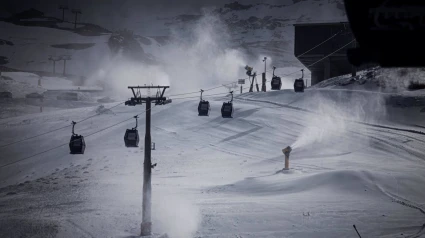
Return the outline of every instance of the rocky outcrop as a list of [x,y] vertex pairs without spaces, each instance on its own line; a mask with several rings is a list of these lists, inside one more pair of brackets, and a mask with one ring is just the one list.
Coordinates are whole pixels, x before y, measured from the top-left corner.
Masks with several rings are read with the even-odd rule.
[[122,56],[131,60],[137,61],[150,64],[155,62],[150,55],[146,54],[137,38],[139,38],[131,31],[125,29],[112,34],[108,41],[108,45],[113,55],[121,54]]

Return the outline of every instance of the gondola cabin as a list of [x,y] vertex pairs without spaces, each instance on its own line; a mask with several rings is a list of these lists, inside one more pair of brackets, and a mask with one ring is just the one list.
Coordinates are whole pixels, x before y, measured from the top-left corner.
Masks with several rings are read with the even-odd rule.
[[271,82],[271,89],[274,90],[281,90],[282,85],[282,81],[280,77],[276,76],[275,73],[276,68],[277,67],[273,66],[273,76]]
[[233,91],[229,93],[231,93],[231,101],[227,102],[223,102],[222,108],[221,109],[221,113],[223,118],[232,118],[233,116],[234,109],[233,106]]
[[138,124],[138,117],[137,115],[133,117],[136,119],[136,125],[134,128],[130,129],[126,129],[126,131],[124,137],[125,146],[128,147],[138,147],[139,141],[139,136],[137,128]]
[[221,109],[222,117],[225,118],[232,118],[233,114],[233,103],[231,102],[224,102]]
[[199,102],[198,109],[198,116],[209,116],[210,106],[209,101],[208,101],[203,100]]
[[73,136],[72,134],[69,145],[70,150],[70,154],[84,154],[85,149],[86,145],[84,139],[85,138],[81,135],[74,134]]
[[304,69],[301,69],[302,75],[302,77],[295,80],[294,85],[294,91],[297,92],[304,92],[305,85],[304,80]]
[[277,76],[273,76],[271,82],[271,89],[274,90],[281,90],[282,84],[281,78]]
[[128,147],[138,147],[139,141],[139,137],[138,130],[134,128],[132,129],[127,129],[125,133],[124,138],[125,146]]
[[76,134],[75,135],[74,130],[76,123],[77,122],[72,121],[72,135],[69,144],[70,154],[84,154],[85,149],[86,145],[84,139],[85,138],[81,135]]
[[304,80],[302,79],[296,79],[294,83],[294,91],[297,92],[304,92],[305,84],[304,85]]

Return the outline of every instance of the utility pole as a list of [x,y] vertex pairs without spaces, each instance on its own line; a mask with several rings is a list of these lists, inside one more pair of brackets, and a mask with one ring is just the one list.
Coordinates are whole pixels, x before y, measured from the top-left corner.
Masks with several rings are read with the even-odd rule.
[[255,79],[257,92],[259,92],[259,87],[258,82],[256,77],[256,73],[254,76]]
[[[146,104],[146,119],[144,154],[144,165],[143,188],[142,217],[141,230],[141,236],[150,236],[152,233],[151,210],[151,199],[152,195],[151,180],[151,170],[156,164],[153,165],[151,161],[151,152],[152,148],[151,139],[151,104],[153,101],[157,105],[163,105],[172,102],[164,97],[165,90],[170,86],[129,86],[128,88],[132,90],[133,96],[130,100],[126,101],[125,104],[126,105],[134,106],[139,104],[140,106],[144,101]],[[140,89],[146,89],[150,90],[151,88],[163,89],[161,94],[158,93],[155,97],[141,97]]]
[[61,59],[61,57],[57,57],[49,56],[48,60],[52,61],[53,63],[53,73],[55,74],[56,73],[55,69],[55,65],[56,61],[60,61]]
[[79,9],[73,9],[72,12],[73,13],[75,14],[74,29],[78,28],[77,27],[77,16],[78,14],[82,14],[81,10]]
[[64,61],[63,72],[64,77],[66,74],[66,62],[67,60],[71,60],[71,56],[69,55],[64,55],[60,56],[62,58],[60,59]]
[[244,93],[243,92],[243,86],[241,85],[245,84],[245,79],[239,79],[238,82],[238,84],[241,84],[240,89],[240,94]]
[[67,6],[61,5],[60,4],[59,9],[62,10],[62,22],[64,22],[64,16],[65,10],[68,10],[69,8]]
[[264,68],[264,73],[262,75],[262,90],[260,91],[266,92],[266,67],[267,57],[264,57],[263,62],[265,63]]

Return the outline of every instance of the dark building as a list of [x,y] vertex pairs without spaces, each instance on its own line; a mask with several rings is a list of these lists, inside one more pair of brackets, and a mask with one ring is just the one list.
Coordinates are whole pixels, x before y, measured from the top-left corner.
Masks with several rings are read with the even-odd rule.
[[332,77],[352,73],[353,69],[347,58],[346,53],[346,49],[355,47],[356,41],[344,47],[343,46],[355,39],[352,33],[348,22],[338,22],[336,23],[323,23],[301,24],[294,24],[295,30],[295,41],[294,54],[303,65],[311,71],[311,86]]

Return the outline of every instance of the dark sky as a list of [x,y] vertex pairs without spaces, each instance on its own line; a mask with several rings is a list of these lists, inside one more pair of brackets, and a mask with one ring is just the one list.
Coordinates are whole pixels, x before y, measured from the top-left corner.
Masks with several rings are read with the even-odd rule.
[[[156,17],[169,17],[181,14],[200,14],[202,7],[222,6],[226,3],[234,2],[236,0],[37,0],[1,0],[0,15],[4,17],[30,8],[34,8],[43,12],[48,16],[62,17],[62,12],[58,9],[59,5],[67,5],[70,9],[77,8],[82,9],[81,21],[98,24],[111,30],[121,29],[125,26],[142,34],[149,34],[153,26],[149,23],[154,21]],[[275,4],[281,4],[285,2],[292,2],[292,0],[239,0],[238,2],[242,4],[260,3],[265,2]],[[70,20],[74,17],[69,10],[65,18]]]

